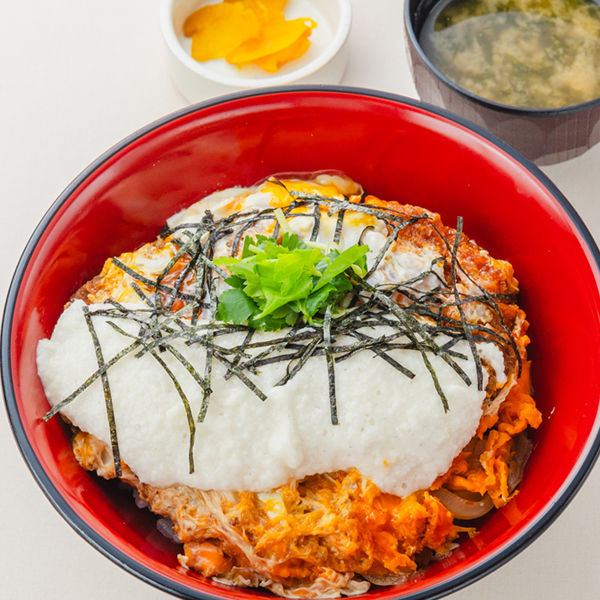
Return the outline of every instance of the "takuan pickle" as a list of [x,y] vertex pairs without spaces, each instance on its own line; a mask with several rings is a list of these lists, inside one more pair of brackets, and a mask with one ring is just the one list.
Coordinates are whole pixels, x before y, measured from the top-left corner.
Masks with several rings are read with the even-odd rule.
[[425,52],[436,68],[461,87],[481,97],[503,104],[527,108],[559,108],[590,101],[600,96],[600,6],[588,0],[451,0],[432,11],[426,21],[420,35],[420,42]]
[[286,20],[283,13],[287,0],[225,0],[219,4],[205,5],[187,17],[183,29],[184,36],[192,38],[191,55],[196,61],[203,62],[223,58],[229,63],[241,67],[252,64],[257,65],[269,73],[275,73],[284,65],[304,55],[310,46],[309,36],[318,23],[309,18]]

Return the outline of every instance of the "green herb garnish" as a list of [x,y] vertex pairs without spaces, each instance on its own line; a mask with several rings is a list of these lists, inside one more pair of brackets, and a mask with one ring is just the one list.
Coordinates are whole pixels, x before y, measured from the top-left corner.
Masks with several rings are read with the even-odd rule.
[[300,241],[297,235],[286,231],[280,244],[272,238],[259,236],[255,239],[246,236],[241,258],[219,258],[214,261],[215,265],[227,266],[232,275],[225,280],[232,288],[220,294],[217,315],[217,320],[238,324],[247,323],[251,328],[273,331],[294,325],[299,317],[306,323],[320,322],[327,306],[335,307],[353,287],[348,269],[362,277],[366,272],[366,255],[369,250],[368,246],[355,245],[342,252],[338,251],[333,244],[322,249]]

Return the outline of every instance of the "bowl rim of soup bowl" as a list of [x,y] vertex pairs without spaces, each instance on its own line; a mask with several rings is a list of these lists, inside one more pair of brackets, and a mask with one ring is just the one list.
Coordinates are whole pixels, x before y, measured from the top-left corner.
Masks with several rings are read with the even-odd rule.
[[[157,129],[198,112],[243,99],[255,99],[284,94],[342,94],[366,98],[370,101],[387,101],[423,111],[454,126],[459,126],[480,137],[486,144],[495,146],[519,163],[556,200],[580,236],[588,257],[588,264],[600,272],[600,253],[592,236],[572,205],[542,171],[510,146],[484,129],[449,111],[417,100],[382,91],[338,85],[292,85],[236,92],[192,105],[169,114],[141,128],[114,145],[95,160],[78,175],[55,200],[34,230],[20,258],[10,285],[4,310],[1,339],[1,370],[5,403],[13,433],[23,457],[34,478],[54,507],[76,532],[111,561],[143,581],[166,592],[184,598],[225,598],[242,600],[250,596],[244,588],[223,589],[216,586],[206,593],[179,583],[142,564],[106,539],[72,508],[57,488],[41,463],[25,430],[15,395],[11,354],[11,343],[16,304],[19,296],[21,283],[35,251],[47,228],[74,192],[97,170],[115,155]],[[600,410],[594,417],[590,433],[579,455],[554,495],[534,517],[529,517],[523,530],[488,557],[467,567],[461,571],[426,588],[402,595],[401,588],[378,588],[378,598],[385,600],[401,596],[407,600],[432,600],[454,592],[478,580],[503,565],[527,547],[553,523],[570,502],[586,480],[600,453]]]
[[[406,44],[410,43],[429,70],[450,89],[474,103],[487,108],[514,116],[529,117],[559,117],[588,111],[600,105],[600,96],[584,102],[563,107],[553,108],[531,108],[514,106],[487,99],[474,93],[459,85],[447,76],[434,65],[421,46],[415,29],[417,12],[411,9],[412,0],[406,0],[404,8],[404,23],[407,36]],[[436,0],[426,14],[425,20],[432,10],[441,3],[449,0]],[[426,0],[414,0],[415,8],[421,5]]]

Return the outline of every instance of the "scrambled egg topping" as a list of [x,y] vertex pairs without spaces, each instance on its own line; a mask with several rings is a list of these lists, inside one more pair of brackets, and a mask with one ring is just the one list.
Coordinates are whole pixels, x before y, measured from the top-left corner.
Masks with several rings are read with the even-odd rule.
[[[525,348],[528,343],[526,317],[511,297],[519,290],[510,264],[493,258],[463,235],[457,252],[463,268],[484,290],[507,297],[498,304],[500,315],[480,304],[468,314],[468,320],[510,330],[523,365],[518,378],[517,356],[505,356],[508,384],[498,387],[490,377],[484,413],[475,438],[456,458],[448,472],[437,479],[430,488],[403,498],[382,492],[356,469],[314,475],[262,493],[205,491],[179,485],[159,489],[145,484],[122,462],[122,479],[137,489],[137,493],[153,512],[171,520],[176,537],[183,543],[183,553],[178,557],[182,566],[229,584],[265,587],[284,597],[333,597],[365,593],[371,582],[388,584],[404,580],[431,561],[448,553],[461,533],[474,535],[476,530],[455,524],[455,516],[444,504],[440,490],[451,492],[466,504],[490,501],[499,509],[515,495],[523,459],[516,451],[527,427],[538,427],[542,418],[533,401]],[[457,232],[443,225],[439,216],[431,213],[431,221],[419,221],[403,230],[389,252],[434,250],[443,257]],[[74,297],[91,304],[112,299],[121,302],[139,301],[130,276],[108,259],[101,274],[83,286]],[[156,277],[178,250],[170,238],[158,240],[119,257],[120,262],[148,278]],[[74,454],[82,466],[108,479],[116,477],[110,447],[88,433],[77,432],[73,441]],[[351,188],[347,182],[333,178],[324,182],[293,182],[294,189],[309,193],[346,195],[351,201],[386,207],[390,204]],[[287,206],[290,202],[284,187],[268,182],[262,185],[273,195],[272,205]],[[172,286],[189,260],[184,254],[162,281]],[[240,197],[232,199],[229,210],[239,210],[248,191],[240,190]],[[407,214],[421,214],[424,210],[407,205],[394,205]],[[194,286],[194,273],[190,270],[181,291]],[[363,227],[374,217],[357,214],[356,220],[364,219]],[[184,300],[176,299],[171,311],[182,308]],[[138,281],[137,285],[149,293],[155,291]]]

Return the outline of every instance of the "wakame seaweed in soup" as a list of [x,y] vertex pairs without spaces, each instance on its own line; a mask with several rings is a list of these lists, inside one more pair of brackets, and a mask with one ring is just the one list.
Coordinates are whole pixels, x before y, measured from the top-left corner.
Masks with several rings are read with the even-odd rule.
[[558,108],[590,101],[600,96],[600,6],[587,0],[451,0],[440,4],[428,15],[420,35],[420,43],[425,53],[437,69],[461,87],[481,97],[503,104],[528,108]]

